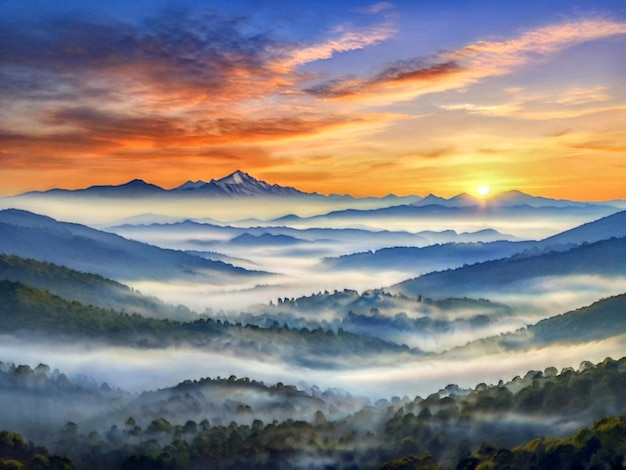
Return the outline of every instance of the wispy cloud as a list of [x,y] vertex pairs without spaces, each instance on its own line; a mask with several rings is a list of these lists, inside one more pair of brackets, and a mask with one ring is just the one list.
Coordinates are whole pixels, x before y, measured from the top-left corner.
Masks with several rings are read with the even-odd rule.
[[[613,59],[622,39],[599,42],[626,33],[626,23],[607,19],[578,19],[530,29],[528,23],[541,24],[541,17],[512,22],[511,34],[495,37],[485,25],[461,27],[460,34],[442,44],[443,29],[417,28],[425,13],[443,24],[458,12],[375,0],[330,11],[314,21],[289,16],[299,9],[253,8],[237,16],[227,16],[226,10],[204,11],[182,7],[153,12],[149,18],[94,15],[53,7],[45,14],[1,18],[0,159],[6,171],[1,185],[6,193],[30,189],[33,180],[6,190],[31,169],[38,169],[37,182],[49,177],[57,185],[58,174],[38,170],[46,167],[87,178],[125,172],[124,178],[162,174],[153,181],[166,185],[184,179],[175,172],[197,179],[207,172],[225,173],[239,167],[305,180],[305,175],[333,174],[322,183],[313,177],[306,189],[333,192],[374,193],[435,191],[459,186],[459,174],[446,183],[451,174],[480,161],[490,171],[509,154],[537,155],[537,137],[567,129],[586,150],[569,147],[567,153],[609,150],[604,135],[580,134],[578,124],[623,116],[623,93],[611,68],[550,88],[547,76],[528,84],[528,67],[562,61],[573,68],[589,54],[585,47],[559,54],[589,41],[609,54],[600,63]],[[354,188],[354,161],[376,174],[361,187]],[[437,188],[416,187],[416,181],[425,182],[421,164],[438,164],[428,184]],[[508,145],[493,152],[493,161],[485,162],[483,150],[505,140]],[[543,127],[548,120],[569,118],[569,122]],[[494,77],[500,77],[497,92],[490,88]],[[411,47],[426,38],[419,54]],[[502,164],[501,181],[512,165]],[[428,94],[432,96],[417,103],[406,102]],[[329,156],[323,163],[314,157]]]
[[148,153],[175,158],[179,155],[214,155],[217,146],[237,145],[226,153],[250,159],[249,151],[243,147],[246,143],[267,142],[315,135],[352,124],[359,126],[380,119],[348,114],[337,109],[317,108],[291,97],[301,94],[295,84],[302,79],[298,66],[379,43],[394,34],[389,23],[361,28],[350,24],[339,27],[317,42],[298,43],[275,39],[271,33],[253,32],[245,18],[228,19],[211,12],[199,14],[181,10],[168,10],[138,24],[100,21],[78,15],[71,18],[67,16],[29,26],[2,23],[3,52],[0,56],[3,78],[4,109],[0,113],[5,119],[1,130],[5,147],[1,158],[13,168],[17,165],[59,159],[71,166],[74,158],[125,155],[129,160],[136,156],[144,161]]
[[373,77],[365,78],[357,78],[351,77],[329,81],[309,88],[308,92],[315,96],[322,98],[369,101],[384,103],[411,99],[424,94],[464,88],[482,79],[508,74],[517,68],[580,43],[626,34],[626,23],[597,20],[588,20],[547,26],[524,33],[512,39],[503,41],[478,41],[458,50],[441,53],[427,60],[402,61],[389,66]]
[[347,79],[331,81],[308,89],[307,92],[321,98],[331,98],[364,99],[369,95],[381,94],[393,99],[393,96],[410,86],[413,94],[417,95],[420,89],[424,91],[433,84],[444,80],[449,76],[458,76],[460,69],[459,65],[452,61],[439,63],[432,65],[425,64],[420,61],[411,61],[394,64],[371,79]]
[[596,87],[587,88],[575,87],[564,92],[550,100],[547,102],[563,105],[582,105],[592,103],[602,102],[611,100],[612,97],[608,94],[608,90],[606,86],[594,86]]
[[464,111],[469,114],[489,116],[514,117],[518,119],[537,120],[572,119],[601,113],[626,110],[626,106],[617,105],[609,102],[614,98],[608,93],[608,88],[604,86],[587,87],[576,87],[545,93],[532,92],[522,89],[507,90],[510,100],[497,103],[487,104],[470,103],[466,102],[453,104],[443,104],[438,107],[448,111]]
[[342,31],[338,37],[327,40],[317,44],[306,46],[289,46],[286,55],[285,59],[280,59],[276,62],[285,69],[290,70],[297,66],[316,61],[331,58],[334,54],[352,51],[362,49],[379,43],[392,37],[396,30],[393,24],[387,22],[380,25],[364,29]]
[[393,8],[393,4],[389,2],[383,2],[379,2],[358,10],[363,13],[370,14],[377,14],[384,11],[389,10]]

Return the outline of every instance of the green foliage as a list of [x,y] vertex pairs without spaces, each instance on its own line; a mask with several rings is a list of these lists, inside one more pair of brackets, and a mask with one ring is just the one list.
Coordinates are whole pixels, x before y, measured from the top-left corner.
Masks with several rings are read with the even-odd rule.
[[[366,290],[360,294],[357,291],[346,289],[331,293],[327,291],[297,298],[278,299],[278,303],[267,306],[255,306],[250,308],[254,313],[240,313],[238,320],[243,323],[269,327],[274,322],[297,329],[305,328],[314,329],[321,327],[341,332],[349,332],[379,337],[390,341],[401,342],[408,331],[423,334],[442,334],[457,328],[479,328],[490,324],[492,317],[511,315],[513,311],[510,307],[483,299],[453,298],[438,300],[419,297],[411,298],[401,294],[392,294],[381,289]],[[331,320],[319,319],[318,312],[333,312],[335,318]],[[455,313],[460,311],[465,313],[456,319]]]
[[[282,383],[269,387],[261,383],[235,377],[187,381],[166,392],[148,392],[135,401],[125,402],[121,394],[101,392],[100,397],[116,401],[115,406],[120,414],[111,430],[86,428],[71,421],[54,432],[52,451],[71,456],[80,468],[196,468],[211,464],[223,468],[275,468],[305,456],[323,457],[346,466],[366,462],[371,466],[389,460],[382,468],[505,468],[553,468],[615,466],[624,455],[624,417],[604,419],[566,439],[557,426],[563,422],[587,426],[601,416],[619,415],[626,407],[626,358],[618,361],[608,359],[597,365],[583,363],[578,371],[564,370],[560,375],[551,367],[544,372],[530,371],[525,377],[493,386],[481,384],[471,391],[451,386],[424,399],[364,407],[340,419],[310,396]],[[229,345],[240,355],[281,354],[306,367],[338,367],[356,358],[394,353],[396,359],[419,352],[375,338],[328,328],[291,328],[276,322],[266,328],[206,318],[185,322],[152,319],[68,301],[44,290],[5,280],[0,282],[0,332],[22,335],[42,335],[59,340],[85,338],[144,348],[189,344],[208,347]],[[529,330],[537,342],[583,340],[618,331],[626,302],[626,296],[617,296]],[[182,415],[180,410],[204,410],[202,387],[221,387],[226,397],[243,388],[265,398],[275,415],[290,416],[267,424],[258,419],[258,406],[238,399],[230,402],[236,423],[209,422],[202,413]],[[50,390],[60,390],[71,398],[72,385],[64,375],[52,375],[47,367],[1,367],[1,386],[44,396]],[[0,464],[12,468],[70,468],[73,462],[25,444],[20,435],[0,434]],[[366,302],[351,290],[328,295],[339,302]],[[378,305],[395,300],[391,296],[379,294]],[[562,325],[572,330],[565,333],[551,333]],[[308,420],[301,419],[296,413],[309,410]],[[455,308],[455,302],[437,308]]]
[[[511,455],[505,451],[495,458],[500,449],[521,444],[527,436],[557,436],[560,431],[549,423],[589,423],[601,416],[620,414],[626,407],[626,396],[622,393],[626,386],[626,357],[618,361],[608,358],[595,366],[581,365],[579,371],[565,370],[560,374],[555,374],[551,367],[546,373],[531,370],[524,379],[517,377],[512,382],[491,386],[480,384],[472,391],[466,394],[450,394],[448,389],[404,406],[384,425],[383,440],[389,448],[399,454],[427,452],[446,465],[457,463],[463,468],[476,468],[476,459],[480,457],[484,468],[506,468],[505,462],[510,461]],[[483,444],[480,450],[470,456],[459,454],[459,442],[470,437],[469,447],[478,446],[482,437],[497,436],[497,440],[489,445]],[[566,455],[573,455],[571,447],[563,446],[554,453],[560,455],[559,461],[566,461]],[[613,448],[619,448],[619,437],[607,444]],[[445,434],[437,433],[438,428],[445,430]],[[589,436],[585,436],[583,444],[587,443]],[[615,422],[608,420],[609,427]]]
[[45,447],[35,447],[25,443],[23,436],[15,433],[4,431],[0,431],[0,470],[19,470],[23,469],[34,470],[44,469],[63,470],[69,470],[74,468],[73,460],[60,455],[50,455],[48,451]]
[[513,332],[487,338],[483,338],[452,350],[456,355],[470,354],[474,351],[482,351],[490,349],[519,351],[556,344],[569,344],[584,343],[618,336],[626,332],[626,293],[602,299],[588,306],[548,318],[526,328]]
[[[220,338],[231,340],[222,342],[216,346],[222,348],[228,344],[241,355],[258,355],[260,349],[269,354],[283,355],[285,359],[308,367],[337,367],[349,356],[359,357],[384,353],[405,354],[413,355],[419,352],[374,337],[322,329],[292,329],[275,324],[269,328],[260,328],[255,326],[205,318],[190,322],[160,320],[84,305],[74,301],[70,302],[43,290],[27,286],[19,282],[0,281],[0,332],[25,334],[40,333],[52,338],[62,339],[66,337],[100,339],[109,343],[146,348],[160,348],[173,345],[192,344],[199,346],[210,346]],[[291,350],[297,350],[299,354],[290,354]]]
[[140,314],[145,316],[163,318],[191,319],[196,315],[185,307],[168,305],[155,298],[145,296],[116,281],[109,280],[99,275],[76,271],[68,268],[45,262],[27,259],[12,255],[0,254],[0,279],[18,282],[37,288],[48,291],[69,301],[76,301],[86,305],[93,305],[101,308]]
[[66,335],[81,335],[109,337],[114,340],[116,335],[127,336],[130,332],[145,333],[162,331],[170,328],[170,322],[166,320],[155,320],[135,315],[121,314],[112,310],[107,310],[81,304],[75,301],[69,302],[46,291],[30,287],[18,282],[0,281],[0,297],[3,301],[0,305],[0,317],[2,321],[0,332],[41,332]]
[[[211,465],[224,469],[253,468],[279,468],[303,458],[324,459],[344,467],[381,465],[381,469],[419,469],[592,468],[615,467],[626,456],[626,413],[617,418],[609,413],[614,409],[626,410],[626,399],[623,395],[626,373],[626,358],[616,361],[609,358],[596,365],[583,364],[578,371],[566,370],[559,374],[550,369],[545,372],[531,371],[521,378],[494,386],[480,384],[473,390],[464,390],[452,385],[423,399],[388,402],[365,407],[342,418],[333,418],[325,413],[311,411],[309,420],[290,418],[266,423],[248,418],[254,415],[255,404],[245,414],[249,423],[212,424],[207,421],[177,421],[153,414],[167,410],[171,402],[179,412],[183,408],[184,401],[208,392],[208,387],[219,387],[223,397],[239,392],[245,388],[262,401],[273,400],[274,405],[291,404],[291,417],[310,397],[293,387],[279,383],[272,387],[244,378],[232,377],[183,382],[169,392],[161,391],[145,393],[121,410],[118,425],[101,435],[71,421],[56,430],[54,451],[72,457],[79,468],[99,469],[116,468],[151,468],[174,469],[202,468]],[[69,464],[63,458],[25,444],[21,436],[3,431],[0,435],[0,457],[4,462],[13,460],[29,468],[50,468]],[[30,383],[37,374],[53,376],[45,365],[33,370],[26,366],[13,366],[9,375],[15,383]],[[552,423],[583,422],[606,415],[592,426],[564,437]],[[551,409],[557,399],[551,396],[563,389],[576,390],[558,409]],[[139,425],[137,417],[145,420],[152,409],[153,417]],[[141,414],[129,416],[128,409]]]
[[494,469],[523,468],[578,468],[582,469],[601,468],[622,468],[626,457],[626,413],[618,417],[606,417],[599,420],[589,429],[583,429],[574,434],[564,438],[538,439],[511,449],[501,448],[489,453],[476,452],[458,464],[466,465],[471,461],[476,469],[490,468]]
[[436,462],[430,454],[425,454],[418,457],[416,456],[410,456],[388,462],[380,466],[378,470],[443,470],[443,467]]
[[19,462],[20,461],[10,459],[6,460],[4,459],[0,459],[0,470],[20,470],[24,469],[24,467],[23,463]]

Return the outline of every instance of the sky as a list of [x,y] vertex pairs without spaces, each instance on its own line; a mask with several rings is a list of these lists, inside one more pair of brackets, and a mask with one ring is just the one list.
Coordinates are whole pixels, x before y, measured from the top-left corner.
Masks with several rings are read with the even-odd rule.
[[367,2],[350,0],[335,2],[307,0],[288,2],[255,0],[211,1],[149,1],[65,2],[0,0],[0,196],[59,187],[73,189],[98,184],[121,184],[137,177],[169,189],[190,180],[212,180],[240,169],[266,181],[309,191],[367,196],[436,194],[447,197],[489,186],[491,193],[516,189],[535,195],[580,200],[626,199],[626,4],[623,0],[566,1],[436,0]]

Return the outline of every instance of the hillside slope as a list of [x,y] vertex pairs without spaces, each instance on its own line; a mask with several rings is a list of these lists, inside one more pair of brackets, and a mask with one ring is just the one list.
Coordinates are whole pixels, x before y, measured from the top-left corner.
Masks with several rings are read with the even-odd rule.
[[451,270],[430,273],[398,284],[390,288],[390,292],[400,292],[410,296],[424,295],[437,298],[456,296],[473,296],[511,287],[512,284],[548,276],[585,275],[600,275],[613,276],[626,275],[626,238],[614,238],[590,244],[584,244],[565,251],[552,251],[530,250],[508,258],[480,263]]
[[80,302],[85,305],[93,305],[97,307],[132,313],[137,313],[148,317],[178,319],[194,319],[197,315],[184,306],[173,306],[165,303],[156,298],[145,296],[123,284],[109,280],[101,276],[77,271],[49,263],[26,259],[15,256],[0,254],[0,279],[19,282],[48,291],[67,300]]
[[126,239],[121,236],[93,229],[83,225],[60,222],[48,217],[21,210],[10,209],[0,211],[0,252],[57,264],[81,271],[99,274],[105,277],[118,280],[139,280],[195,279],[218,283],[263,273],[249,271],[222,262],[210,260],[171,249],[163,249],[143,243]]

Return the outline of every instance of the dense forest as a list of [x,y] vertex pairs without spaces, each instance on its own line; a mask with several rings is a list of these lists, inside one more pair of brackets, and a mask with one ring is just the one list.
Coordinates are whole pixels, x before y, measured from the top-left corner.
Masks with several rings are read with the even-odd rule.
[[[62,341],[69,338],[76,340],[87,338],[112,344],[144,348],[162,348],[178,345],[189,345],[217,350],[235,350],[242,355],[269,355],[280,356],[292,362],[313,367],[322,367],[332,363],[338,366],[350,356],[360,357],[382,353],[387,353],[399,356],[421,354],[417,350],[385,341],[375,337],[359,335],[340,330],[336,332],[329,329],[318,328],[291,329],[276,323],[267,328],[206,318],[202,318],[191,322],[184,322],[146,318],[136,313],[128,314],[67,301],[46,291],[28,286],[18,282],[0,281],[0,295],[5,300],[0,306],[0,315],[3,319],[0,331],[26,337],[46,336],[49,341]],[[296,355],[290,352],[296,349],[300,352]]]
[[[43,402],[62,398],[73,402],[77,413],[88,401],[101,412],[80,422],[69,421],[54,428],[34,431],[23,437],[8,430],[0,434],[1,468],[38,468],[155,468],[178,469],[224,468],[382,468],[387,469],[438,468],[619,468],[626,454],[626,396],[626,357],[617,361],[609,358],[596,365],[586,362],[577,369],[533,371],[497,385],[480,384],[469,390],[450,385],[424,398],[395,398],[374,403],[361,402],[354,412],[339,411],[348,403],[357,404],[348,397],[322,391],[316,395],[280,383],[270,386],[248,379],[235,377],[186,381],[170,389],[133,395],[102,385],[74,383],[64,375],[42,364],[35,368],[2,363],[0,373],[3,393],[13,392]],[[230,409],[227,421],[217,417],[219,405]],[[27,415],[28,411],[20,408],[13,413]],[[37,444],[25,443],[35,435]],[[73,416],[67,402],[67,416]],[[101,414],[108,407],[108,416]]]
[[[464,388],[452,383],[426,396],[397,396],[374,401],[336,389],[322,390],[317,387],[264,382],[254,378],[230,376],[186,380],[174,386],[134,393],[82,376],[72,376],[45,365],[0,363],[0,468],[168,469],[319,468],[362,469],[459,468],[615,468],[624,459],[626,359],[607,359],[595,365],[587,361],[574,368],[531,370],[510,380]],[[388,293],[383,290],[322,292],[301,298],[286,298],[236,314],[206,312],[187,322],[164,315],[182,311],[144,296],[117,283],[45,263],[13,257],[0,258],[4,280],[0,280],[0,333],[25,345],[43,341],[59,345],[81,343],[147,351],[186,347],[272,361],[278,359],[291,366],[330,371],[346,371],[355,364],[417,364],[436,357],[471,357],[485,350],[522,351],[556,344],[569,345],[621,336],[625,331],[626,295],[615,296],[507,333],[472,341],[437,353],[397,342],[402,336],[448,334],[459,328],[478,330],[515,316],[513,308],[483,299],[452,298],[439,300]],[[86,305],[71,297],[72,289],[101,291],[100,301]],[[131,309],[133,305],[140,309],[155,304],[165,318],[149,318]],[[110,295],[132,310],[118,311],[106,303]],[[316,319],[316,311],[329,313]]]
[[198,316],[183,305],[173,306],[165,303],[154,297],[148,297],[118,282],[110,280],[98,275],[74,270],[50,263],[0,253],[0,279],[18,282],[48,291],[64,299],[107,309],[113,309],[117,311],[137,313],[147,317],[189,320]]

